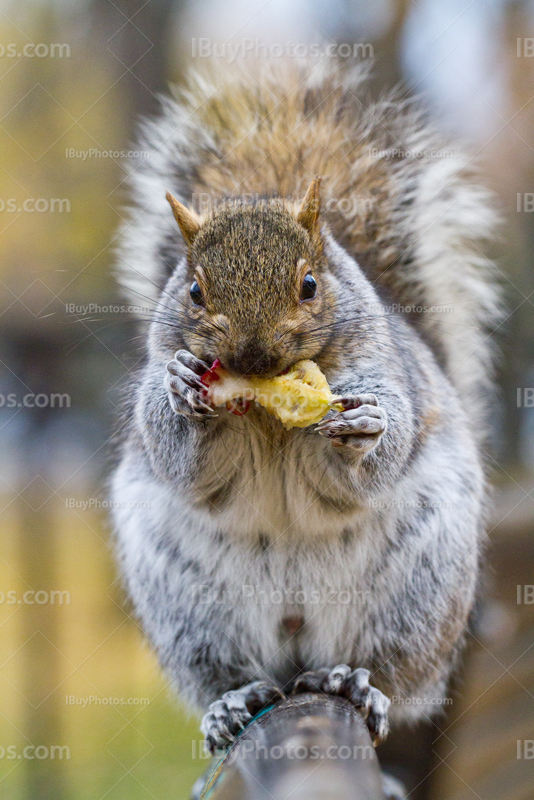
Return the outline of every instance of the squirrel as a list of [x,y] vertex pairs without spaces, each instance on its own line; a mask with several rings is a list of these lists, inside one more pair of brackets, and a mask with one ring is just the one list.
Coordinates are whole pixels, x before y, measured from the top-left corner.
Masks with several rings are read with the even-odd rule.
[[[394,93],[373,101],[366,94],[367,65],[343,69],[333,61],[286,60],[264,65],[259,74],[228,67],[192,74],[185,88],[163,102],[162,116],[144,122],[140,149],[150,156],[133,166],[130,182],[133,202],[121,230],[117,270],[130,299],[146,306],[147,356],[132,380],[119,456],[111,484],[114,528],[124,581],[144,629],[179,694],[203,715],[201,727],[211,751],[224,747],[263,706],[300,690],[340,694],[361,710],[376,744],[397,721],[424,718],[438,710],[462,649],[476,594],[488,502],[484,458],[493,358],[490,331],[501,311],[494,266],[479,247],[491,237],[497,216],[466,157],[436,131],[417,101],[399,99]],[[289,430],[259,405],[240,417],[208,404],[200,377],[216,359],[234,375],[274,377],[304,358],[315,361],[344,405],[317,425]]]

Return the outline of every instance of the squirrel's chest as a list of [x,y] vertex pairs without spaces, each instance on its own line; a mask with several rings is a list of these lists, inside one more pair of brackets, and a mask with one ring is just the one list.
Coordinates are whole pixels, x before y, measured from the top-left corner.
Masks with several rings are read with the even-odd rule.
[[216,474],[218,489],[224,501],[217,506],[217,526],[223,526],[236,534],[247,536],[256,531],[268,535],[309,535],[329,533],[339,533],[344,530],[351,512],[345,501],[340,505],[333,500],[331,482],[325,472],[324,460],[312,437],[295,438],[285,442],[267,442],[263,434],[257,431],[255,435],[244,437],[237,449],[230,451],[222,445],[216,461],[220,466]]

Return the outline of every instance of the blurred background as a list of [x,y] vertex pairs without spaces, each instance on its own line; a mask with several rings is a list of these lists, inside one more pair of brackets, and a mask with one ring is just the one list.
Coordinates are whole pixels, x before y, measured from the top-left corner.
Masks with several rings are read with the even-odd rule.
[[204,769],[196,723],[172,697],[117,582],[105,504],[105,480],[111,435],[121,422],[118,406],[144,350],[110,273],[116,228],[124,212],[127,152],[133,150],[138,117],[158,111],[158,93],[178,81],[200,51],[230,43],[260,53],[264,45],[321,41],[362,44],[362,56],[374,55],[376,91],[400,83],[405,94],[421,93],[441,129],[467,142],[497,198],[504,222],[495,250],[509,314],[497,333],[502,350],[489,465],[496,485],[495,508],[489,526],[486,593],[463,670],[444,716],[433,724],[393,739],[383,759],[395,761],[415,800],[526,800],[534,796],[534,367],[534,1],[528,0],[253,0],[0,0],[0,281],[0,509],[0,796],[14,800],[185,800],[195,777]]

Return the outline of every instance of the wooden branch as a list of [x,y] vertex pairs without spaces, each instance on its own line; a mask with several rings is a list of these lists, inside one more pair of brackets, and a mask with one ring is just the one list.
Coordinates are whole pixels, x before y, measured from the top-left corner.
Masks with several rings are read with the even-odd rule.
[[201,794],[201,800],[290,800],[384,800],[379,766],[367,728],[357,711],[345,700],[324,695],[304,694],[280,703],[249,724],[211,774]]

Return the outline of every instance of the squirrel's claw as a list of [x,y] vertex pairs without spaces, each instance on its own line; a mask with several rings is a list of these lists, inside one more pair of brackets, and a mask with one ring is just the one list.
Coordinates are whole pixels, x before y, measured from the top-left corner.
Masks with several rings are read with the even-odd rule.
[[206,390],[200,379],[199,373],[203,372],[206,365],[194,356],[186,351],[178,351],[173,359],[167,362],[164,384],[168,394],[170,404],[173,411],[189,418],[206,419],[214,418],[218,416],[214,411],[213,407],[206,403],[204,397]]
[[342,664],[330,669],[321,669],[304,673],[298,678],[293,687],[292,694],[296,694],[309,691],[337,695],[345,698],[350,701],[361,714],[367,725],[375,746],[387,738],[389,726],[388,719],[388,711],[391,701],[379,690],[369,684],[370,671],[363,668],[352,670],[348,665]]
[[259,680],[246,685],[240,689],[226,692],[221,699],[211,704],[201,723],[201,730],[205,737],[207,749],[213,754],[218,749],[226,747],[253,717],[258,712],[271,703],[284,699],[284,694],[280,689],[272,684]]
[[350,446],[354,449],[364,452],[368,452],[376,446],[387,429],[387,416],[385,410],[379,406],[376,396],[371,394],[366,394],[342,398],[340,401],[346,410],[329,415],[316,425],[315,431],[320,435],[329,439],[334,447]]

